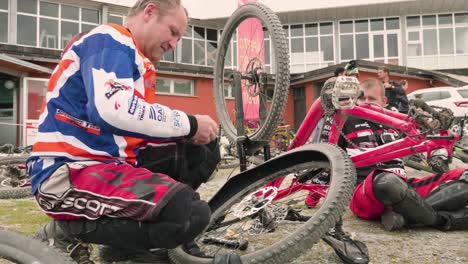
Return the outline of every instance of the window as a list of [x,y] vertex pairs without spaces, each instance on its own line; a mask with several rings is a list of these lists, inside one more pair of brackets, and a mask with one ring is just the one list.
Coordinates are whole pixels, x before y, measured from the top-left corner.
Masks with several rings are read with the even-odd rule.
[[124,23],[124,16],[122,15],[117,14],[113,14],[109,13],[107,21],[109,22],[107,23],[112,23],[120,25],[123,25]]
[[458,93],[464,98],[468,98],[468,90],[458,90]]
[[440,94],[440,99],[446,99],[451,97],[450,93],[447,91],[441,91]]
[[232,84],[228,83],[224,83],[223,87],[224,91],[224,97],[227,98],[234,98],[233,89],[233,88]]
[[0,119],[5,118],[9,118],[13,117],[13,113],[14,95],[15,89],[14,89],[17,84],[14,80],[0,76],[1,77],[0,82]]
[[468,13],[457,13],[453,14],[439,14],[416,16],[410,16],[406,17],[407,26],[408,52],[408,66],[429,69],[463,68],[468,58]]
[[340,61],[345,62],[354,59],[367,59],[389,63],[398,63],[399,59],[399,42],[400,22],[399,18],[378,18],[376,19],[369,19],[341,21],[339,23],[340,57],[339,55]]
[[[17,43],[21,45],[35,46],[40,47],[54,49],[63,49],[74,34],[84,31],[88,31],[94,28],[100,23],[99,18],[99,11],[91,9],[77,7],[43,1],[33,0],[18,0],[17,19]],[[1,40],[1,28],[4,23],[0,23],[0,42]],[[2,19],[2,14],[0,9],[0,22]]]
[[169,94],[180,95],[195,96],[195,88],[194,81],[192,80],[179,79],[157,78],[156,89],[156,93],[159,94]]
[[8,43],[8,28],[9,24],[8,22],[9,16],[8,12],[9,8],[9,1],[0,1],[0,42]]
[[[334,51],[333,22],[325,22],[323,23],[316,23],[300,24],[284,25],[283,27],[290,42],[290,54],[291,72],[294,73],[308,71],[329,65],[334,63]],[[265,41],[265,46],[269,49],[265,51],[271,52],[269,39]]]
[[[218,30],[196,26],[189,25],[184,36],[182,38],[178,43],[175,51],[170,51],[165,53],[162,58],[162,61],[174,62],[192,64],[201,65],[214,66],[217,48]],[[232,53],[227,58],[228,64],[232,62]],[[228,53],[230,53],[229,49]]]
[[430,92],[422,93],[422,95],[421,99],[427,102],[438,100],[446,99],[451,97],[449,92],[447,91],[432,91],[434,92]]

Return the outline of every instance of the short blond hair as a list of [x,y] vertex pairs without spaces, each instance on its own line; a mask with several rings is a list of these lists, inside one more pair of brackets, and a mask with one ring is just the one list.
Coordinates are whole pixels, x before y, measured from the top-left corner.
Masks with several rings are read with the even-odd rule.
[[381,96],[384,97],[385,97],[385,90],[383,84],[378,80],[374,78],[369,78],[361,82],[361,87],[364,89],[369,89],[374,87],[378,87],[381,91]]
[[[157,6],[160,13],[158,13],[162,16],[166,15],[170,10],[175,8],[181,6],[181,0],[138,0],[129,10],[127,16],[128,17],[132,17],[136,15],[145,9],[146,6],[151,3],[155,4]],[[188,18],[188,13],[186,9],[184,7],[184,10]]]

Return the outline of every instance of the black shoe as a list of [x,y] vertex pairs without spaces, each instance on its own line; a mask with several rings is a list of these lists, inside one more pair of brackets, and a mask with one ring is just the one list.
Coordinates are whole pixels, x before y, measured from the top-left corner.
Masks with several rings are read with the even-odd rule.
[[164,264],[169,264],[168,250],[166,249],[137,250],[135,249],[121,248],[117,248],[108,246],[99,246],[99,256],[102,263],[143,263]]
[[208,258],[211,256],[206,255],[194,241],[192,241],[183,245],[184,250],[191,255],[194,256],[202,258]]
[[452,230],[468,230],[468,208],[465,208],[460,210],[452,212],[442,211],[438,213],[446,220],[445,224],[440,227],[440,229],[445,231]]
[[46,224],[39,230],[35,236],[35,238],[48,243],[52,246],[60,250],[71,257],[75,261],[79,264],[95,264],[90,258],[92,248],[87,244],[79,241],[69,234],[62,229],[57,221],[53,220],[53,221]]
[[381,216],[381,222],[383,226],[386,231],[393,231],[402,229],[406,224],[406,222],[404,218],[401,214],[397,213],[390,209],[387,209]]
[[351,239],[349,236],[336,236],[329,232],[321,239],[323,240],[334,249],[335,252],[340,258],[343,262],[353,264],[365,264],[369,263],[369,255],[367,246],[363,242],[356,240]]

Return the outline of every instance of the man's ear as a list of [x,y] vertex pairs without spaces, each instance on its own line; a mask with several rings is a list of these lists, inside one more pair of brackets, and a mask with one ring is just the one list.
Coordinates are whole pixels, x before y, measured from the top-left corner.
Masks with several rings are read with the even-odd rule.
[[145,22],[149,21],[152,17],[153,15],[157,15],[158,11],[157,6],[153,3],[149,3],[145,8],[143,12],[144,12],[144,16]]
[[388,100],[386,96],[383,96],[383,102],[385,106],[387,104],[387,100]]

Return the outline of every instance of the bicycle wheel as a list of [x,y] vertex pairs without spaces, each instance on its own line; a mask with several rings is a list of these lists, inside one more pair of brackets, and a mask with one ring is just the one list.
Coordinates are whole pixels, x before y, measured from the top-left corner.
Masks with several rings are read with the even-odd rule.
[[[260,3],[243,5],[236,10],[226,23],[218,47],[214,72],[214,96],[216,109],[218,117],[227,137],[236,142],[237,137],[236,121],[241,119],[242,127],[244,118],[249,119],[248,113],[258,113],[259,127],[248,135],[251,141],[269,141],[276,128],[278,122],[282,117],[287,100],[289,81],[289,58],[287,41],[281,24],[277,16],[267,7]],[[230,77],[234,71],[242,76],[242,84],[244,91],[241,95],[235,92],[236,82]],[[237,116],[233,107],[234,103],[233,96],[243,100],[243,116],[238,111]],[[238,28],[245,25],[246,20],[251,23],[248,29],[244,28],[238,32]],[[229,85],[233,91],[229,93]],[[240,58],[237,64],[237,57]]]
[[18,199],[28,197],[32,197],[30,184],[29,184],[29,177],[26,172],[26,167],[25,163],[28,156],[24,155],[18,156],[11,156],[5,157],[0,159],[0,199]]
[[288,131],[278,131],[273,134],[271,141],[271,149],[277,151],[282,152],[286,151],[289,146],[290,142],[294,139],[294,135],[292,132]]
[[[209,202],[212,212],[212,218],[206,230],[194,241],[210,258],[202,258],[190,255],[181,247],[171,250],[169,254],[174,263],[212,263],[213,259],[225,254],[234,254],[239,255],[243,263],[287,263],[312,247],[327,232],[332,228],[349,203],[356,179],[355,170],[351,161],[346,153],[338,147],[328,144],[316,144],[292,150],[252,169],[244,172],[233,178],[232,184],[225,185],[220,190]],[[286,175],[283,185],[293,181],[297,175],[304,175],[303,171],[309,171],[313,169],[330,169],[330,185],[328,189],[324,188],[320,190],[324,196],[317,206],[309,209],[305,204],[305,198],[309,191],[303,190],[295,192],[287,192],[285,197],[275,199],[277,188],[264,185]],[[311,150],[312,152],[300,152],[304,150]],[[312,156],[315,161],[311,161]]]
[[75,263],[71,258],[59,252],[46,244],[25,235],[15,232],[0,229],[0,260],[5,259],[17,263],[28,263],[41,264],[60,263],[69,264]]

